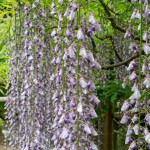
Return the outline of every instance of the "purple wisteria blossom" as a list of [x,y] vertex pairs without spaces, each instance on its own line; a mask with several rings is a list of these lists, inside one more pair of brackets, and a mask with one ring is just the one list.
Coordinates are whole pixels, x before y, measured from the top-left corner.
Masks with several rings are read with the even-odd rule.
[[[143,40],[139,47],[135,42],[131,41],[130,46],[129,44],[130,53],[136,53],[140,55],[140,60],[137,59],[130,62],[128,68],[127,66],[127,71],[131,72],[130,73],[128,77],[129,81],[133,83],[132,85],[131,91],[133,92],[131,96],[123,103],[121,110],[124,114],[122,119],[121,119],[120,123],[124,124],[128,124],[128,131],[127,129],[125,144],[129,144],[129,150],[138,149],[145,149],[146,146],[149,150],[150,138],[149,128],[150,124],[150,113],[149,115],[150,109],[149,105],[150,103],[148,99],[147,101],[148,95],[148,91],[150,87],[150,74],[148,66],[150,60],[149,59],[150,50],[149,39],[149,35],[148,31],[142,31],[145,30],[141,22],[137,30],[141,30],[140,31],[141,42]],[[142,7],[141,6],[143,13],[142,15],[139,10],[135,8],[131,16],[131,20],[136,19],[140,19],[143,24],[148,24],[149,18],[148,19],[149,14],[149,10],[148,1],[142,1],[142,5],[140,1],[139,2]],[[124,38],[132,39],[132,35],[131,28],[128,28],[124,36]],[[123,85],[124,88],[127,85],[125,84],[127,79],[125,79]],[[131,1],[133,3],[138,1]],[[142,56],[143,53],[146,56]],[[144,117],[144,119],[141,118]],[[141,113],[144,112],[143,114]],[[141,124],[143,123],[144,125]]]
[[[50,138],[51,136],[50,127],[52,120],[51,116],[52,108],[50,101],[51,94],[49,89],[51,86],[49,78],[50,78],[50,63],[51,57],[49,54],[49,46],[47,45],[47,41],[42,37],[45,36],[45,26],[44,21],[46,18],[46,14],[43,8],[40,8],[40,1],[36,0],[31,7],[20,4],[17,11],[15,17],[21,19],[18,14],[24,15],[24,21],[20,22],[16,20],[16,24],[15,28],[16,30],[15,35],[21,41],[16,40],[16,42],[13,48],[13,56],[10,62],[10,67],[11,71],[9,75],[9,83],[11,84],[11,88],[8,92],[8,99],[5,106],[7,110],[6,116],[8,133],[8,137],[6,138],[11,146],[15,148],[16,147],[23,150],[38,149],[49,149],[51,146],[51,142]],[[18,11],[23,8],[22,12]],[[40,17],[40,20],[36,19]],[[43,64],[43,59],[45,61]]]

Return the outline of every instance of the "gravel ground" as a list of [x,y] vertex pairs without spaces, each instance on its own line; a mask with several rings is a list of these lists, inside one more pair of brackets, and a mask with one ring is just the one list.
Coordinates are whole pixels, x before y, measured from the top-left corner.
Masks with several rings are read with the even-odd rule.
[[12,149],[7,147],[7,149],[4,148],[4,145],[0,145],[0,150],[12,150]]

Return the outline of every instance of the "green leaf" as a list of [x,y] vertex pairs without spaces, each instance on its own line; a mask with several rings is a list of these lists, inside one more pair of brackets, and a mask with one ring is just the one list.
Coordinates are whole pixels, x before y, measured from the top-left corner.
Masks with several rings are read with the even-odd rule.
[[4,122],[0,117],[0,127],[1,129],[4,125]]
[[1,5],[7,8],[12,8],[12,6],[4,4]]
[[23,0],[21,1],[27,5],[29,5],[31,3],[27,0]]

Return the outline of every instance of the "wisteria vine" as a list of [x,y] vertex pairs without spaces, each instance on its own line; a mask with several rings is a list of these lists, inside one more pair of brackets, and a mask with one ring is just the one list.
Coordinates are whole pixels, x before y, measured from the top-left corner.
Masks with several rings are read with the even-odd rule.
[[[96,47],[94,41],[94,35],[101,32],[101,27],[99,23],[95,18],[92,12],[85,12],[83,4],[81,0],[68,0],[70,1],[60,0],[51,2],[45,6],[44,1],[36,0],[32,0],[29,4],[22,2],[18,2],[18,6],[15,8],[14,25],[14,35],[12,40],[12,44],[11,58],[9,62],[10,70],[8,76],[9,87],[8,92],[8,98],[5,105],[6,111],[6,139],[9,143],[12,149],[31,150],[47,150],[51,149],[58,150],[98,150],[96,142],[97,132],[92,121],[93,119],[98,117],[95,110],[100,101],[95,93],[96,86],[94,85],[95,76],[94,72],[99,72],[106,67],[101,67],[97,59],[102,56],[96,57],[95,51]],[[130,42],[129,49],[129,53],[137,56],[128,65],[127,70],[130,74],[124,79],[123,88],[127,85],[131,86],[132,95],[126,100],[125,100],[121,109],[123,116],[120,123],[127,126],[127,130],[125,144],[129,144],[129,150],[143,149],[150,149],[150,102],[149,98],[150,80],[150,38],[149,34],[150,14],[149,1],[145,0],[131,0],[131,5],[134,9],[130,19],[132,25],[126,31],[115,24],[110,11],[102,0],[99,0],[103,6],[110,19],[112,25],[125,32],[124,39]],[[112,46],[115,39],[112,35]],[[119,60],[122,60],[115,50]],[[85,1],[88,7],[89,1]]]
[[81,149],[90,150],[98,150],[97,146],[96,146],[94,137],[98,135],[92,124],[91,119],[98,117],[94,109],[94,107],[100,102],[94,92],[95,88],[93,70],[97,69],[101,69],[101,67],[94,57],[93,50],[91,49],[92,45],[86,43],[90,43],[95,31],[96,32],[100,32],[101,28],[98,22],[94,18],[93,14],[89,13],[88,22],[81,21],[87,19],[81,9],[82,6],[80,1],[76,2],[71,1],[67,2],[60,0],[57,2],[52,2],[50,10],[44,7],[40,0],[36,0],[29,4],[29,5],[19,2],[15,14],[14,39],[15,43],[12,49],[12,58],[10,61],[10,67],[9,80],[10,88],[8,91],[8,99],[5,106],[7,110],[6,115],[6,126],[7,130],[6,139],[13,148],[16,149],[28,150],[32,149],[36,150],[40,149],[47,150],[51,149],[60,150],[77,150]]
[[[13,48],[13,56],[10,62],[10,66],[11,72],[9,75],[9,82],[11,87],[8,92],[8,99],[6,103],[6,109],[9,110],[6,114],[6,118],[7,122],[6,127],[8,128],[7,139],[10,145],[16,148],[23,149],[37,149],[41,148],[44,149],[50,147],[50,125],[52,120],[51,115],[51,109],[50,100],[51,94],[48,89],[52,87],[49,80],[50,76],[50,64],[49,45],[45,42],[48,42],[49,37],[46,37],[46,28],[45,24],[46,16],[45,10],[41,6],[39,1],[35,1],[31,6],[24,5],[21,3],[18,4],[18,8],[16,8],[15,21],[15,40],[16,42]],[[14,116],[17,119],[13,119]]]
[[[139,1],[139,9],[135,7],[134,11],[131,16],[131,20],[139,19],[140,23],[137,30],[138,30],[140,35],[140,39],[139,46],[135,42],[131,41],[129,48],[132,53],[139,53],[139,58],[130,62],[129,66],[127,67],[127,71],[131,72],[131,76],[130,74],[127,80],[127,77],[124,81],[123,85],[124,87],[128,79],[133,83],[132,91],[133,93],[129,98],[129,99],[125,101],[121,109],[124,113],[122,120],[121,118],[121,123],[124,124],[128,124],[128,128],[127,130],[125,144],[129,144],[129,150],[136,149],[146,149],[150,149],[150,145],[149,120],[149,102],[148,97],[150,85],[150,77],[149,75],[150,71],[149,66],[150,60],[149,53],[150,55],[149,38],[149,31],[148,33],[149,27],[148,29],[149,23],[149,16],[150,12],[149,8],[148,1]],[[126,32],[126,33],[124,37],[130,39],[132,35],[133,37],[133,32],[131,28],[129,28]]]

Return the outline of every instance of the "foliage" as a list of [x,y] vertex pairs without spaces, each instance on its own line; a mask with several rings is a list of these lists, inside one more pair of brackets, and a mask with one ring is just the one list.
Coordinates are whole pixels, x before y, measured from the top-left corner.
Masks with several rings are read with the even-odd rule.
[[6,73],[8,70],[8,66],[7,62],[8,58],[7,54],[8,52],[8,43],[11,37],[12,33],[12,28],[11,30],[12,24],[12,17],[14,13],[14,10],[13,10],[11,5],[5,3],[7,2],[3,1],[2,2],[0,5],[0,40],[1,38],[0,43],[0,96],[2,96],[6,93],[6,89],[5,89],[7,82],[7,77]]
[[0,117],[0,129],[4,127],[4,122]]
[[96,90],[98,97],[99,98],[101,102],[100,106],[97,110],[98,114],[101,114],[107,111],[110,106],[112,106],[114,110],[114,112],[120,111],[119,108],[120,110],[119,106],[123,103],[123,101],[126,99],[130,96],[132,92],[131,91],[129,87],[123,88],[122,89],[121,83],[117,83],[114,81],[110,81],[112,80],[108,81],[104,87],[102,87],[99,85]]
[[[103,30],[103,32],[99,32],[95,33],[92,37],[94,42],[92,43],[94,56],[97,54],[97,59],[102,65],[102,72],[95,71],[94,75],[101,78],[105,82],[104,86],[97,78],[96,81],[96,91],[97,95],[101,102],[101,103],[96,109],[99,116],[108,110],[108,108],[112,105],[114,113],[120,111],[120,106],[124,100],[129,98],[131,94],[131,87],[127,86],[124,90],[121,85],[121,81],[125,76],[125,71],[120,72],[119,67],[115,68],[105,71],[105,66],[110,66],[114,64],[127,59],[132,54],[127,51],[130,44],[130,38],[125,41],[122,37],[128,27],[129,27],[133,30],[134,34],[133,40],[134,42],[134,37],[138,39],[135,43],[139,44],[139,31],[136,30],[140,24],[140,20],[131,20],[130,17],[135,8],[141,9],[139,3],[130,3],[126,1],[120,0],[113,0],[115,1],[105,0],[103,1],[109,9],[107,10],[105,9],[100,0],[98,1],[91,1],[87,5],[87,1],[82,1],[81,5],[85,7],[81,11],[82,16],[88,17],[92,11],[97,22],[100,23]],[[19,1],[15,0],[0,0],[0,61],[0,96],[4,96],[6,92],[5,88],[7,84],[7,76],[6,72],[9,72],[8,62],[9,58],[7,53],[11,54],[12,50],[8,45],[10,40],[12,40],[14,19],[15,10],[19,3],[25,4],[29,7],[33,1],[23,0]],[[45,20],[46,33],[53,31],[48,27],[52,25],[57,26],[57,22],[51,19],[51,23],[47,20]],[[51,7],[51,2],[48,0],[42,0],[40,4],[46,8]],[[4,107],[3,103],[0,103],[0,116],[4,117],[3,112],[4,114]],[[143,101],[145,96],[149,98],[149,93],[143,93],[142,97]],[[122,73],[121,77],[118,78],[116,77],[118,69],[120,73]],[[57,11],[62,11],[62,6],[57,6]],[[117,46],[121,43],[121,47],[117,48],[113,45],[113,41]],[[115,49],[120,57],[121,55],[121,60],[116,54]],[[129,61],[128,63],[124,64],[123,68],[128,65]],[[103,76],[107,77],[104,79],[101,77]],[[55,19],[57,20],[58,18],[56,15]],[[0,120],[0,124],[4,124]],[[95,120],[97,122],[99,118]],[[56,1],[56,6],[58,3]],[[125,48],[123,49],[124,44]],[[115,42],[115,38],[117,39]],[[95,43],[95,47],[93,46]]]

